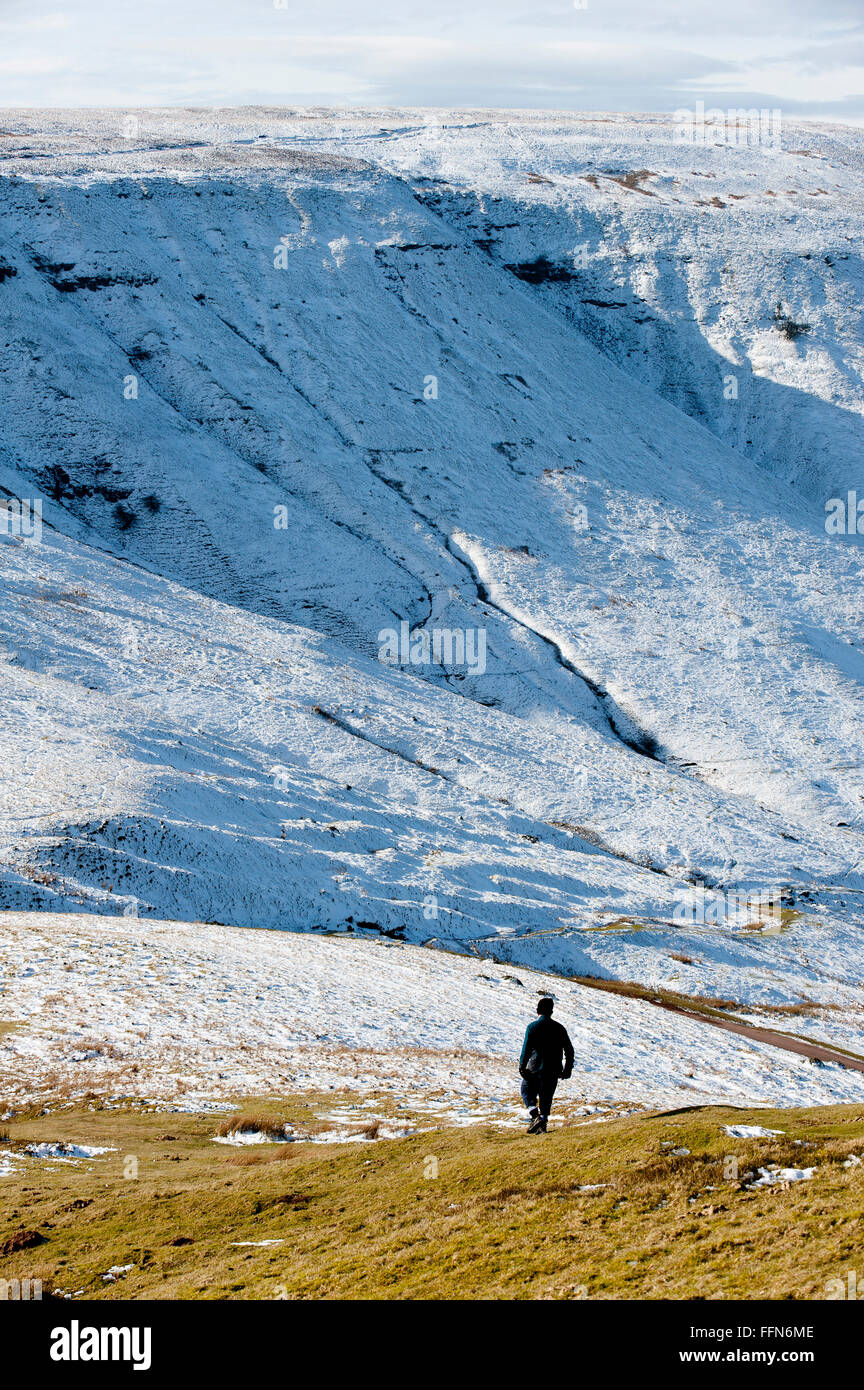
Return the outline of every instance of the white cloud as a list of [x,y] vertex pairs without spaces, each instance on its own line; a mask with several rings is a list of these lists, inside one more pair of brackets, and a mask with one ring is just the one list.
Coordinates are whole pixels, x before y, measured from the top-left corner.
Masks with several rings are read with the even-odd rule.
[[864,23],[857,0],[777,0],[768,8],[743,0],[698,6],[679,0],[588,0],[587,9],[577,9],[571,0],[542,0],[533,14],[522,0],[335,0],[326,5],[294,0],[277,9],[273,0],[113,0],[80,0],[72,10],[59,11],[54,0],[0,0],[1,103],[34,105],[302,103],[545,107],[671,111],[691,95],[725,105],[773,104],[798,114],[864,120]]

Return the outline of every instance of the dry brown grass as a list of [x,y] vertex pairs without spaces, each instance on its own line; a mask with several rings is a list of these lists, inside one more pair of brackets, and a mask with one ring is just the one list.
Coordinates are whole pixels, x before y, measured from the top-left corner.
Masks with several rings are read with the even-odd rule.
[[589,987],[631,998],[636,998],[667,1003],[692,1011],[707,1014],[723,1014],[743,1007],[737,1000],[716,996],[696,996],[660,987],[652,987],[629,981],[610,980],[592,976],[573,976],[574,981]]
[[226,1156],[225,1162],[235,1167],[245,1168],[272,1162],[281,1162],[286,1156],[286,1149],[280,1146],[275,1145],[258,1151],[248,1150],[241,1150]]
[[756,1004],[741,1006],[743,1012],[754,1014],[769,1016],[792,1017],[817,1016],[824,1012],[831,1011],[842,1011],[843,1005],[828,1002],[822,1003],[805,998],[794,1004]]
[[227,1137],[234,1134],[243,1133],[260,1133],[275,1141],[283,1141],[287,1138],[285,1123],[263,1114],[240,1114],[225,1120],[217,1127],[217,1136],[222,1137]]
[[[76,1166],[29,1163],[2,1181],[7,1213],[0,1225],[0,1244],[23,1228],[44,1233],[45,1243],[9,1256],[2,1278],[42,1278],[46,1297],[58,1286],[98,1299],[271,1298],[507,1298],[572,1298],[580,1286],[590,1298],[822,1299],[828,1283],[857,1262],[864,1212],[864,1167],[843,1168],[848,1155],[864,1153],[864,1116],[859,1105],[782,1111],[706,1108],[554,1128],[541,1138],[485,1126],[447,1129],[372,1143],[269,1144],[250,1153],[213,1145],[214,1116],[172,1113],[168,1143],[164,1113],[80,1108],[11,1122],[15,1143],[62,1139],[114,1147],[102,1160]],[[234,1099],[237,1113],[223,1124],[306,1126],[312,1110],[333,1107],[332,1094]],[[770,1165],[817,1169],[812,1180],[752,1190],[745,1174]],[[737,1140],[723,1128],[741,1122],[787,1132],[764,1139]],[[101,1277],[112,1264],[134,1264],[127,1278],[112,1286]],[[124,1155],[140,1156],[139,1178],[132,1183],[123,1175]],[[434,1181],[427,1170],[428,1155],[437,1157]]]
[[377,1120],[361,1125],[352,1130],[352,1133],[359,1135],[366,1139],[372,1140],[377,1139],[381,1126],[380,1120]]

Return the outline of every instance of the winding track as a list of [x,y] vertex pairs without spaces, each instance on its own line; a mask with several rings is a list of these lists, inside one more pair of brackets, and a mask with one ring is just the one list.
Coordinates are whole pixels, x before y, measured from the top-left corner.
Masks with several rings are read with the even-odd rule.
[[[711,1025],[761,1043],[799,1054],[820,1062],[837,1064],[846,1068],[864,1072],[864,1058],[773,1029],[759,1027],[731,1018],[713,1017],[658,998],[651,998],[642,995],[634,996],[613,988],[609,991],[626,998],[636,997],[655,1006],[697,1022]],[[579,980],[584,984],[591,986],[588,980]]]

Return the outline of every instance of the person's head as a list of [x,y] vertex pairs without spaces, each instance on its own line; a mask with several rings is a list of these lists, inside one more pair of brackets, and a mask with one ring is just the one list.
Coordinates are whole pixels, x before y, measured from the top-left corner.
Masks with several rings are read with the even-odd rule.
[[545,1017],[551,1016],[554,1008],[554,1002],[552,998],[548,997],[542,997],[538,1000],[537,1007],[537,1011],[538,1015]]

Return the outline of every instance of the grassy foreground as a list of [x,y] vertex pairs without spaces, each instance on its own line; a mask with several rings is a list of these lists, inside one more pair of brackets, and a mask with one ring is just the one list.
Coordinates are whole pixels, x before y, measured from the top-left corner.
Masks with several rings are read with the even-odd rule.
[[[864,1166],[843,1167],[850,1154],[864,1154],[864,1114],[855,1106],[773,1111],[714,1108],[561,1127],[540,1138],[486,1128],[446,1129],[395,1140],[227,1148],[211,1142],[221,1117],[100,1108],[98,1104],[7,1121],[1,1150],[57,1139],[116,1148],[117,1153],[71,1165],[32,1159],[0,1181],[0,1279],[42,1278],[44,1298],[56,1289],[100,1299],[447,1298],[775,1298],[822,1299],[829,1280],[843,1277],[860,1262],[860,1232],[864,1209]],[[728,1174],[734,1154],[740,1173],[771,1162],[787,1167],[818,1167],[814,1178],[777,1189],[751,1190]],[[301,1125],[311,1112],[308,1098],[251,1100],[237,1110]],[[744,1123],[785,1130],[784,1137],[745,1141],[725,1135],[722,1125]],[[22,1230],[40,1234],[45,1242],[18,1250]],[[113,1266],[135,1266],[111,1283],[101,1277]]]

